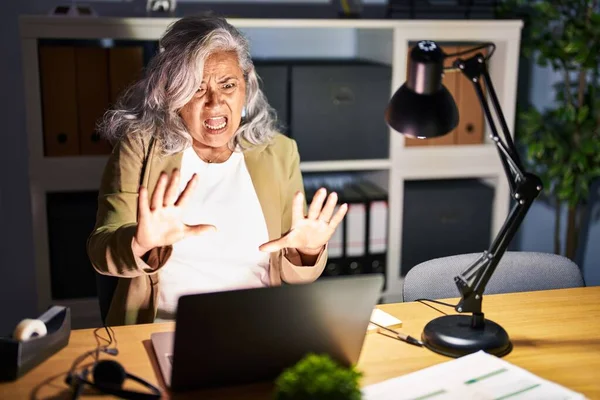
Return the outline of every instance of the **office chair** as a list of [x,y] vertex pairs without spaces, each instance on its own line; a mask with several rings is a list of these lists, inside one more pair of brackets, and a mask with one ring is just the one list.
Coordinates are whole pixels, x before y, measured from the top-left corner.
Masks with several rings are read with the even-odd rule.
[[96,279],[96,286],[102,322],[104,323],[110,307],[113,296],[117,286],[118,281],[118,277],[109,276],[100,274],[94,271]]
[[[486,287],[485,294],[493,294],[544,290],[585,286],[580,269],[575,263],[565,257],[554,254],[534,252],[510,252],[506,251]],[[406,274],[403,286],[403,301],[407,302],[422,298],[433,299],[460,297],[460,294],[454,282],[454,277],[462,272],[480,257],[482,253],[470,253],[433,259],[419,264],[414,267]]]

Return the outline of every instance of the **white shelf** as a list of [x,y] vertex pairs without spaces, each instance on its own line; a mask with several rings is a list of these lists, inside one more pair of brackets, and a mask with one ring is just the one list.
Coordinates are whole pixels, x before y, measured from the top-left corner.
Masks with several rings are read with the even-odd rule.
[[30,177],[39,187],[47,191],[67,191],[90,190],[97,190],[100,184],[103,171],[107,160],[107,156],[75,156],[71,157],[50,157],[41,159],[30,171]]
[[495,145],[489,144],[482,145],[465,145],[443,146],[420,147],[404,148],[397,158],[395,166],[400,170],[405,179],[437,179],[484,178],[495,177],[504,172]]
[[[401,172],[404,178],[411,180],[417,179],[484,178],[495,177],[504,172],[502,168],[495,145],[479,145],[447,146],[405,148],[396,159],[395,165]],[[71,157],[47,157],[31,166],[30,177],[40,188],[51,191],[97,190],[108,156],[75,156]],[[314,161],[301,162],[300,167],[303,172],[366,171],[389,170],[392,165],[391,160],[386,159],[366,160]]]
[[[387,19],[383,20],[355,19],[246,19],[230,18],[229,22],[236,27],[246,29],[250,28],[305,29],[333,28],[338,29],[387,29],[402,28],[421,38],[441,35],[448,40],[473,40],[463,34],[465,29],[479,33],[478,40],[483,36],[496,38],[501,37],[508,39],[507,34],[511,34],[516,39],[521,25],[521,21],[501,20],[494,20],[491,25],[489,20],[469,20],[467,25],[461,20],[407,20]],[[76,39],[104,38],[123,39],[157,40],[162,36],[166,27],[177,20],[173,18],[127,18],[105,17],[81,18],[37,16],[21,16],[21,38],[53,38]]]
[[[256,40],[266,48],[269,56],[288,52],[301,42],[302,56],[327,54],[331,58],[347,55],[386,63],[392,67],[390,95],[404,82],[407,75],[408,43],[423,39],[459,42],[473,42],[490,41],[496,43],[496,51],[490,62],[490,74],[509,127],[514,126],[519,53],[522,22],[502,20],[424,20],[266,19],[229,19],[230,23],[248,33],[254,49]],[[48,191],[97,190],[106,162],[107,156],[93,156],[49,158],[43,156],[42,116],[37,51],[38,39],[95,39],[158,40],[175,18],[125,18],[103,17],[77,18],[41,16],[21,16],[20,23],[26,104],[27,131],[30,153],[29,164],[37,282],[40,312],[52,302],[50,294],[50,273],[45,198]],[[390,129],[389,144],[389,157],[385,159],[301,162],[301,170],[305,172],[336,171],[364,171],[383,179],[389,195],[387,286],[382,298],[392,301],[401,300],[403,278],[399,274],[402,251],[397,244],[402,242],[404,184],[407,180],[482,178],[494,185],[495,193],[492,215],[492,238],[501,227],[509,210],[509,188],[495,146],[489,142],[479,145],[404,147],[404,138]],[[86,307],[92,307],[92,299],[72,302],[84,313]],[[315,46],[314,29],[323,40]],[[273,46],[273,37],[280,40]]]
[[[30,170],[30,179],[40,188],[48,192],[63,191],[97,190],[108,158],[107,156],[74,156],[72,157],[46,157],[35,163]],[[302,171],[307,172],[359,171],[378,170],[388,170],[391,164],[389,159],[375,159],[373,160],[353,160],[301,162],[300,167]]]
[[372,170],[386,170],[390,168],[391,162],[387,159],[375,159],[371,160],[351,160],[329,161],[309,161],[300,163],[300,169],[304,172],[322,172],[345,171]]

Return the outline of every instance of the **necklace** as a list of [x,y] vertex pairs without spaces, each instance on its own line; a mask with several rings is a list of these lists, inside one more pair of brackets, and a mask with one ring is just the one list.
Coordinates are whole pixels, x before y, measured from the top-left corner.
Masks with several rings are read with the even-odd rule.
[[221,155],[225,153],[228,149],[226,147],[226,149],[217,154],[214,158],[210,159],[206,159],[198,154],[199,157],[204,161],[209,164],[211,164],[215,162],[219,159]]

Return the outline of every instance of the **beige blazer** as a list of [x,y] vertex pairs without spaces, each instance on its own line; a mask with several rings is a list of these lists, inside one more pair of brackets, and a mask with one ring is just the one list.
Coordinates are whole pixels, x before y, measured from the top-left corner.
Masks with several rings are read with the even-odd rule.
[[[101,274],[114,276],[119,278],[106,320],[107,324],[113,326],[127,324],[152,323],[155,319],[160,281],[158,272],[170,257],[172,246],[153,249],[145,260],[134,256],[131,248],[132,240],[136,230],[138,191],[141,185],[147,187],[151,196],[161,172],[170,173],[181,166],[182,153],[166,156],[161,154],[155,141],[128,137],[116,144],[105,168],[99,192],[96,225],[87,242],[88,255],[95,270]],[[295,192],[299,190],[304,191],[296,142],[278,133],[270,144],[258,146],[244,151],[245,161],[264,214],[270,240],[278,238],[290,229],[292,200]],[[270,254],[270,283],[274,286],[285,282],[290,284],[311,282],[317,279],[323,271],[327,258],[326,246],[313,266],[304,266],[296,249],[286,249]]]

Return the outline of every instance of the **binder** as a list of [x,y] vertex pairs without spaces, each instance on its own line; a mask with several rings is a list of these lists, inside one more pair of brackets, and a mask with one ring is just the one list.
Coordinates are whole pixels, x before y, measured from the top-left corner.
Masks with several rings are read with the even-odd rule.
[[109,142],[100,137],[97,131],[97,124],[109,105],[108,53],[106,49],[98,47],[77,47],[75,53],[75,57],[77,73],[77,100],[79,108],[78,131],[79,136],[80,154],[85,155],[93,155],[108,154],[112,151]]
[[386,269],[387,249],[388,227],[388,193],[382,188],[368,180],[364,179],[358,183],[358,188],[362,193],[366,200],[366,236],[365,240],[367,245],[365,261],[365,273],[381,273],[385,275]]
[[388,195],[386,191],[377,185],[367,180],[359,178],[354,174],[329,174],[320,176],[313,176],[304,180],[307,205],[311,202],[316,191],[321,187],[325,187],[330,192],[335,190],[338,194],[338,204],[348,203],[348,210],[345,217],[336,230],[329,242],[328,262],[321,277],[375,273],[382,273],[385,277],[387,253],[388,207]]
[[[337,276],[344,274],[344,250],[343,246],[344,228],[343,223],[340,223],[334,232],[328,243],[328,259],[321,278]],[[330,192],[335,191],[339,194],[340,185],[334,177],[327,178],[322,176],[316,176],[304,180],[305,192],[305,196],[307,203],[307,207],[311,203],[315,193],[320,187],[324,187]],[[338,211],[340,202],[338,200],[338,206],[335,207],[334,214]]]
[[109,49],[109,68],[110,90],[110,100],[113,104],[123,92],[133,83],[141,77],[144,65],[144,57],[143,47],[139,46],[122,46]]
[[[458,81],[460,95],[458,105],[460,116],[459,122],[457,126],[456,140],[457,144],[479,144],[483,143],[484,127],[484,118],[483,111],[476,93],[472,82],[463,76]],[[459,51],[467,50],[473,47],[471,46],[459,47]],[[476,52],[465,55],[464,58],[472,57]],[[484,56],[488,53],[482,48],[481,52]],[[485,87],[482,86],[485,92]]]
[[60,156],[75,156],[79,154],[78,116],[78,110],[76,94],[76,79],[75,48],[70,46],[39,45],[39,61],[42,104],[44,147],[45,156],[51,157]]
[[343,254],[345,274],[362,274],[365,270],[365,266],[367,231],[367,209],[364,195],[360,191],[356,182],[352,182],[344,186],[340,198],[340,203],[348,203],[348,210],[343,221],[344,228],[343,243],[344,252]]

